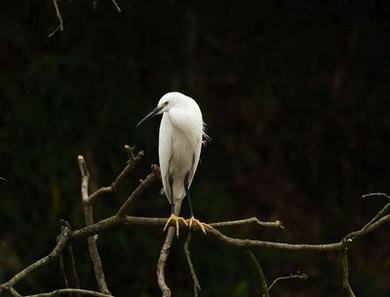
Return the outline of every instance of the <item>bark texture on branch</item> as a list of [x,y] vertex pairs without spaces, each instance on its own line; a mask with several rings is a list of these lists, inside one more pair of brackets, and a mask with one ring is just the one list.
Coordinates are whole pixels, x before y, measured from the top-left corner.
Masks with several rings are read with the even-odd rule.
[[[77,276],[75,260],[74,258],[72,245],[68,243],[67,247],[64,248],[60,254],[60,263],[64,278],[66,287],[69,288],[73,288],[78,289],[80,288],[78,274]],[[71,292],[68,297],[81,297],[81,294],[78,292]]]
[[[157,265],[157,278],[158,284],[162,292],[162,297],[171,297],[171,290],[167,285],[165,279],[165,271],[167,260],[169,256],[170,250],[174,237],[175,232],[177,228],[171,225],[168,229],[166,237],[160,252],[160,254]],[[175,215],[179,216],[182,204],[182,200],[176,202],[174,211]]]
[[[86,226],[94,225],[93,212],[93,207],[91,203],[89,203],[89,179],[90,175],[84,158],[81,154],[78,158],[79,166],[81,177],[81,193],[84,215],[85,222]],[[102,263],[100,255],[97,246],[97,235],[87,237],[88,244],[88,248],[95,276],[99,289],[101,293],[109,295],[111,294],[108,288],[106,281]]]

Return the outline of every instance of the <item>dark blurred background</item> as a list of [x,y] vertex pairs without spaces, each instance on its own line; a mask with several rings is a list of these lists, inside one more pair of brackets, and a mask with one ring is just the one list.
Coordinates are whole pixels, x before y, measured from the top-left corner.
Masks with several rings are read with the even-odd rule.
[[[387,202],[381,198],[362,199],[360,195],[374,191],[389,192],[390,112],[390,12],[387,1],[286,1],[118,1],[123,11],[119,15],[110,0],[99,0],[94,10],[92,1],[64,1],[59,2],[66,27],[51,38],[46,37],[59,25],[51,1],[1,1],[0,6],[0,175],[8,180],[0,183],[0,282],[5,281],[19,270],[50,251],[59,232],[59,219],[68,219],[75,228],[83,227],[77,155],[83,153],[86,157],[96,185],[108,185],[123,167],[127,157],[122,148],[124,144],[134,144],[145,151],[145,157],[119,192],[99,201],[95,208],[95,220],[112,215],[136,185],[148,172],[150,164],[158,162],[158,118],[136,129],[135,125],[167,91],[178,90],[196,99],[202,110],[212,141],[204,149],[192,189],[195,212],[199,218],[209,222],[257,216],[264,220],[281,220],[288,229],[283,231],[247,226],[225,230],[229,235],[279,241],[317,243],[339,241],[343,235],[364,225]],[[99,245],[109,286],[115,296],[160,296],[155,275],[156,264],[164,235],[159,227],[134,227],[111,230],[100,235]],[[259,296],[259,287],[254,268],[244,250],[228,247],[197,234],[191,245],[194,264],[202,286],[201,296]],[[303,253],[299,254],[260,250],[254,252],[262,263],[268,280],[300,270],[310,275],[308,281],[285,281],[272,290],[272,296],[342,296],[341,272],[337,257]],[[350,251],[351,284],[358,296],[389,297],[390,283],[389,228],[385,227],[355,244]],[[192,283],[182,249],[184,236],[175,244],[169,259],[167,277],[175,296],[192,296]],[[65,287],[59,265],[55,263],[34,273],[15,287],[24,295]],[[166,217],[169,213],[168,201],[157,194],[161,184],[156,184],[130,209],[133,215]],[[95,289],[96,285],[88,256],[86,241],[74,243],[81,287]],[[185,206],[182,214],[189,215]]]

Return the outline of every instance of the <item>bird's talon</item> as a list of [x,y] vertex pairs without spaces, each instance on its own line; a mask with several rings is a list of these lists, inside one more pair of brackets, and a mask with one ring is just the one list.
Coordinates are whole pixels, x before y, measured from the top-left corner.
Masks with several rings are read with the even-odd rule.
[[179,221],[182,221],[187,227],[187,223],[183,217],[176,216],[175,214],[171,214],[171,215],[168,219],[163,229],[164,232],[168,226],[169,226],[171,221],[174,220],[175,222],[176,232],[176,236],[179,237]]
[[213,227],[206,223],[203,223],[201,222],[197,219],[193,217],[192,217],[187,221],[189,221],[188,224],[189,228],[191,228],[193,223],[196,223],[200,228],[205,235],[206,235],[207,231],[206,233],[206,228],[213,229]]

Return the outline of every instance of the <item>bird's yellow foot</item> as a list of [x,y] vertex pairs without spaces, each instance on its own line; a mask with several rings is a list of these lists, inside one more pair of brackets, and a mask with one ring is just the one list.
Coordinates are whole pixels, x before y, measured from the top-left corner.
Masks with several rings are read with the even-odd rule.
[[175,222],[176,228],[176,234],[178,238],[179,236],[179,221],[182,221],[187,227],[188,225],[186,221],[183,217],[176,216],[176,215],[172,213],[170,217],[168,219],[164,227],[163,231],[167,230],[166,229],[169,225],[172,220],[176,221]]
[[199,225],[199,226],[204,234],[206,234],[206,228],[212,229],[214,228],[210,225],[209,224],[200,222],[199,220],[193,217],[192,217],[186,221],[188,221],[188,225],[190,229],[192,225],[192,224],[196,224]]

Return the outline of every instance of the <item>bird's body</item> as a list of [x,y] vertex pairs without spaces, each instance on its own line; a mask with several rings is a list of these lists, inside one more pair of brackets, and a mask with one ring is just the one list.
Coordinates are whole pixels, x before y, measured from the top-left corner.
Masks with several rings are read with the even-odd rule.
[[[202,115],[198,105],[193,99],[185,96],[181,105],[172,108],[168,111],[164,113],[161,121],[159,137],[159,158],[164,191],[170,203],[172,203],[171,198],[172,194],[169,180],[171,176],[173,183],[172,185],[174,202],[181,200],[186,196],[185,181],[186,176],[188,173],[188,186],[191,185],[199,160],[201,151],[203,134],[204,135]],[[172,96],[172,92],[167,94]]]
[[170,92],[161,97],[156,108],[137,124],[137,126],[149,118],[157,114],[164,113],[160,124],[159,141],[159,159],[164,192],[172,207],[171,212],[171,217],[168,221],[166,227],[171,220],[176,220],[176,229],[178,233],[178,220],[182,220],[186,225],[186,221],[182,218],[178,217],[182,200],[187,196],[189,204],[191,216],[189,223],[190,227],[193,222],[198,223],[205,233],[205,227],[211,227],[194,218],[189,190],[191,184],[199,162],[203,138],[209,139],[204,130],[204,125],[201,112],[197,103],[191,98],[178,92]]

